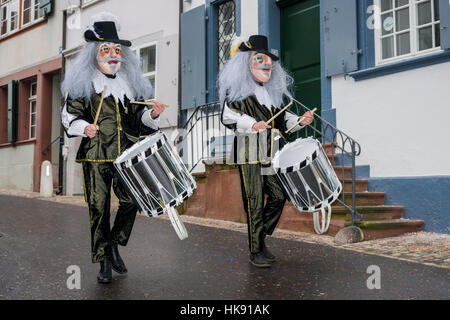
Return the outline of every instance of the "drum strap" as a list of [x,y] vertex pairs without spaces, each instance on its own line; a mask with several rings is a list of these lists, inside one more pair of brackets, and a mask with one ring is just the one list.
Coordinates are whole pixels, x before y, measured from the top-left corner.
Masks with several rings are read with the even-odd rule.
[[331,218],[331,206],[329,205],[327,206],[328,214],[326,212],[325,207],[320,210],[321,214],[321,222],[319,222],[319,212],[317,211],[313,213],[313,219],[315,232],[320,235],[321,234],[325,233],[328,229],[330,224]]

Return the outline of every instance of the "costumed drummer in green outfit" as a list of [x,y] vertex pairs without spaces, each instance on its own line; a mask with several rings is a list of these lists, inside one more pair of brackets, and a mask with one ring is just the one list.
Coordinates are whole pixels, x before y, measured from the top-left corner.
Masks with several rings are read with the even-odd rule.
[[[251,264],[257,267],[270,267],[270,262],[276,261],[275,257],[268,249],[265,242],[265,237],[272,234],[280,218],[286,199],[284,192],[272,172],[265,170],[270,164],[275,151],[275,144],[287,140],[285,132],[299,121],[299,116],[285,110],[269,124],[265,124],[282,108],[283,99],[288,100],[292,97],[289,91],[289,87],[293,80],[283,69],[277,56],[268,51],[268,41],[265,36],[254,35],[243,41],[235,40],[230,53],[231,57],[220,73],[218,78],[219,96],[222,107],[222,123],[236,133],[235,141],[233,146],[231,163],[239,165],[243,203],[247,215],[248,237]],[[296,131],[312,122],[314,116],[310,111],[302,115],[306,118],[290,132]],[[265,193],[268,197],[265,204]]]
[[[119,39],[117,32],[120,28],[117,18],[109,13],[102,12],[92,17],[90,25],[83,35],[87,44],[77,56],[62,85],[62,93],[67,97],[62,110],[62,123],[69,137],[79,136],[83,137],[75,160],[82,164],[85,198],[88,204],[91,230],[91,243],[92,261],[100,264],[100,271],[97,278],[99,283],[109,283],[112,279],[112,269],[121,274],[126,273],[127,269],[119,254],[118,245],[125,246],[130,236],[137,212],[137,208],[119,179],[119,175],[112,163],[124,150],[133,145],[134,138],[155,132],[158,128],[159,116],[164,110],[164,105],[156,100],[152,109],[144,105],[131,103],[131,101],[143,101],[152,97],[153,91],[150,81],[143,76],[140,62],[134,52],[129,49],[131,42]],[[119,201],[119,207],[112,229],[110,225],[110,213],[111,185]],[[96,126],[94,123],[100,104],[101,105]]]

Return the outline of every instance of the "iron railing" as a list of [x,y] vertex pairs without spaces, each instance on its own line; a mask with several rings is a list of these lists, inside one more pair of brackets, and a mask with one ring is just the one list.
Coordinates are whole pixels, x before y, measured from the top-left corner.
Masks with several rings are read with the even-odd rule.
[[[221,161],[225,162],[229,155],[234,138],[234,132],[224,126],[221,122],[221,105],[217,102],[199,106],[194,110],[183,127],[183,132],[179,135],[177,146],[182,158],[190,172],[203,171],[203,160],[213,160],[217,163]],[[316,113],[313,122],[299,131],[292,135],[292,139],[309,136],[321,140],[332,165],[337,172],[341,171],[341,180],[343,191],[337,201],[351,213],[352,219],[352,225],[363,219],[356,209],[356,158],[361,152],[360,144],[355,140],[337,128]],[[297,115],[302,115],[310,109],[297,100],[293,99],[294,103],[290,110]],[[347,197],[345,185],[351,183],[351,205],[345,202]],[[346,178],[345,172],[350,170],[350,177]]]

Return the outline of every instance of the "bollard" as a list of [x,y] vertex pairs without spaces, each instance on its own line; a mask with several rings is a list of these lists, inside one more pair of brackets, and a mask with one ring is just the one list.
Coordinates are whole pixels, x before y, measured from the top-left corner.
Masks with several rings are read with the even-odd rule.
[[53,184],[52,169],[52,165],[50,161],[46,160],[42,162],[41,169],[40,191],[40,195],[43,197],[52,197],[53,193]]

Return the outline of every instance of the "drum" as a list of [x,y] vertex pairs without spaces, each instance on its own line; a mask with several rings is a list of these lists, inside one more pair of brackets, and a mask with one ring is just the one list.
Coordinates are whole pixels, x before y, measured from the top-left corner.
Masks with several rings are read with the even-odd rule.
[[165,135],[161,132],[157,132],[136,143],[131,147],[123,152],[114,162],[115,167],[138,207],[148,216],[158,216],[167,212],[173,227],[178,236],[182,240],[187,238],[187,231],[177,213],[175,207],[179,205],[186,199],[191,196],[196,188],[196,183],[194,179],[187,169],[178,155],[171,147]]
[[[303,139],[299,139],[293,142],[286,144],[284,148],[276,153],[272,162],[272,166],[276,171],[277,178],[284,189],[290,200],[299,211],[306,212],[313,212],[314,225],[316,233],[321,234],[327,231],[331,218],[331,205],[338,197],[342,190],[342,185],[335,172],[319,141],[310,137]],[[322,221],[321,226],[319,223],[319,210],[322,214]],[[326,217],[325,209],[328,209],[328,216]]]

